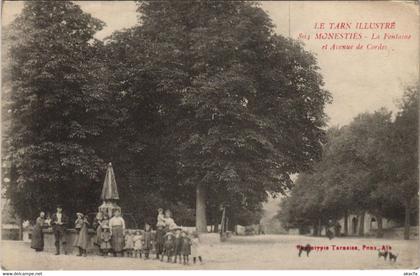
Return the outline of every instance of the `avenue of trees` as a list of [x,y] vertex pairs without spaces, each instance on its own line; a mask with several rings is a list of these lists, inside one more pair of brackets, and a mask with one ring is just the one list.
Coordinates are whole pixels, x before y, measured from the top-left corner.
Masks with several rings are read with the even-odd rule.
[[[40,210],[53,210],[57,203],[63,204],[68,213],[96,211],[107,162],[112,162],[117,180],[123,211],[134,215],[139,222],[153,219],[157,207],[172,208],[179,224],[195,223],[199,231],[206,231],[206,224],[219,224],[221,206],[227,206],[232,223],[256,223],[261,213],[261,205],[270,194],[283,193],[293,185],[289,175],[308,170],[321,155],[325,141],[325,106],[330,100],[330,94],[323,89],[323,82],[318,70],[316,59],[297,42],[275,34],[270,18],[256,3],[242,1],[164,1],[137,2],[139,25],[114,33],[102,42],[94,38],[95,33],[103,28],[104,23],[83,12],[78,5],[68,1],[27,1],[22,12],[5,31],[6,60],[3,69],[3,101],[2,112],[4,124],[3,145],[4,160],[11,163],[6,191],[18,216],[25,219],[33,219]],[[406,124],[404,117],[401,113],[401,124]]]
[[[313,169],[299,175],[295,185],[290,194],[282,203],[279,216],[283,223],[289,227],[314,227],[314,234],[319,234],[320,228],[326,226],[330,221],[334,221],[352,214],[360,215],[359,235],[363,235],[364,216],[366,211],[376,217],[378,224],[377,237],[383,237],[382,218],[391,219],[404,223],[404,238],[409,239],[409,226],[418,224],[418,139],[418,103],[419,97],[418,86],[406,87],[404,97],[400,100],[398,112],[394,115],[384,108],[372,113],[364,113],[359,115],[347,126],[330,128],[327,133],[327,142],[323,148],[323,159],[315,165]],[[348,225],[344,224],[344,233],[348,234]]]

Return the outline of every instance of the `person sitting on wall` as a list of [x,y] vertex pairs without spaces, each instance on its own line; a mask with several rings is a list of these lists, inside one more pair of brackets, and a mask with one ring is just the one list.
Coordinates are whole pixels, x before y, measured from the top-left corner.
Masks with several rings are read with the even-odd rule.
[[179,228],[172,217],[172,213],[169,209],[165,211],[165,232],[172,231],[174,231]]
[[64,251],[65,256],[67,253],[65,248],[66,242],[65,231],[68,224],[68,217],[63,213],[62,206],[58,204],[56,211],[57,212],[53,214],[51,218],[51,223],[53,230],[55,241],[56,252],[55,255],[59,255],[60,253],[60,243],[61,241],[63,251]]

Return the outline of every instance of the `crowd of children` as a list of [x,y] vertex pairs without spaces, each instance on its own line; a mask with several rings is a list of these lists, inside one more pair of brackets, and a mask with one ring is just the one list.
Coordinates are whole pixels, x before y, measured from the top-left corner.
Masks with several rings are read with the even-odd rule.
[[[183,264],[186,265],[190,263],[190,256],[192,256],[193,263],[202,262],[202,257],[200,251],[200,244],[197,232],[190,233],[178,227],[171,216],[171,212],[167,210],[163,214],[163,209],[159,208],[157,218],[156,231],[152,231],[152,226],[146,222],[144,230],[130,230],[124,229],[123,240],[123,250],[121,255],[125,257],[150,259],[153,253],[157,260]],[[121,247],[121,244],[117,246],[113,245],[113,235],[109,225],[108,216],[98,213],[94,225],[96,228],[96,236],[95,245],[99,247],[100,252],[102,256],[107,256],[112,253],[115,257],[120,250],[115,251],[114,247]],[[86,250],[81,252],[85,254]]]

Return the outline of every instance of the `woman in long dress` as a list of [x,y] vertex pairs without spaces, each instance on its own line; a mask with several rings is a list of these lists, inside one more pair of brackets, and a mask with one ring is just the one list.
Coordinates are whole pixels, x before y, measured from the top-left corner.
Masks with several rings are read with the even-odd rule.
[[118,210],[116,210],[113,217],[109,220],[109,224],[111,235],[111,242],[112,248],[114,255],[115,256],[123,251],[124,245],[124,240],[125,222],[123,218],[121,216],[121,212]]
[[78,217],[79,217],[76,221],[76,226],[80,225],[80,229],[79,227],[76,228],[78,232],[78,234],[73,245],[79,249],[79,254],[76,256],[82,256],[82,255],[86,257],[87,255],[86,253],[89,242],[88,227],[89,223],[87,219],[87,217],[80,213],[78,213]]
[[38,251],[43,251],[44,247],[44,238],[43,234],[42,229],[44,225],[45,219],[45,214],[44,212],[40,212],[40,214],[38,218],[36,219],[36,223],[32,231],[32,237],[31,244],[31,248],[35,249],[35,251],[40,252]]

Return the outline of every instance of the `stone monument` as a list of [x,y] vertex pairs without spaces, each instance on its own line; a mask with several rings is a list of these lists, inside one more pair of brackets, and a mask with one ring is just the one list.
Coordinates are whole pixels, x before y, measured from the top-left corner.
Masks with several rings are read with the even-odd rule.
[[103,214],[107,214],[110,219],[113,215],[114,211],[117,210],[121,211],[121,209],[117,204],[119,197],[117,186],[113,169],[111,163],[109,163],[107,169],[105,178],[101,194],[102,205],[99,206],[99,211],[103,213]]

